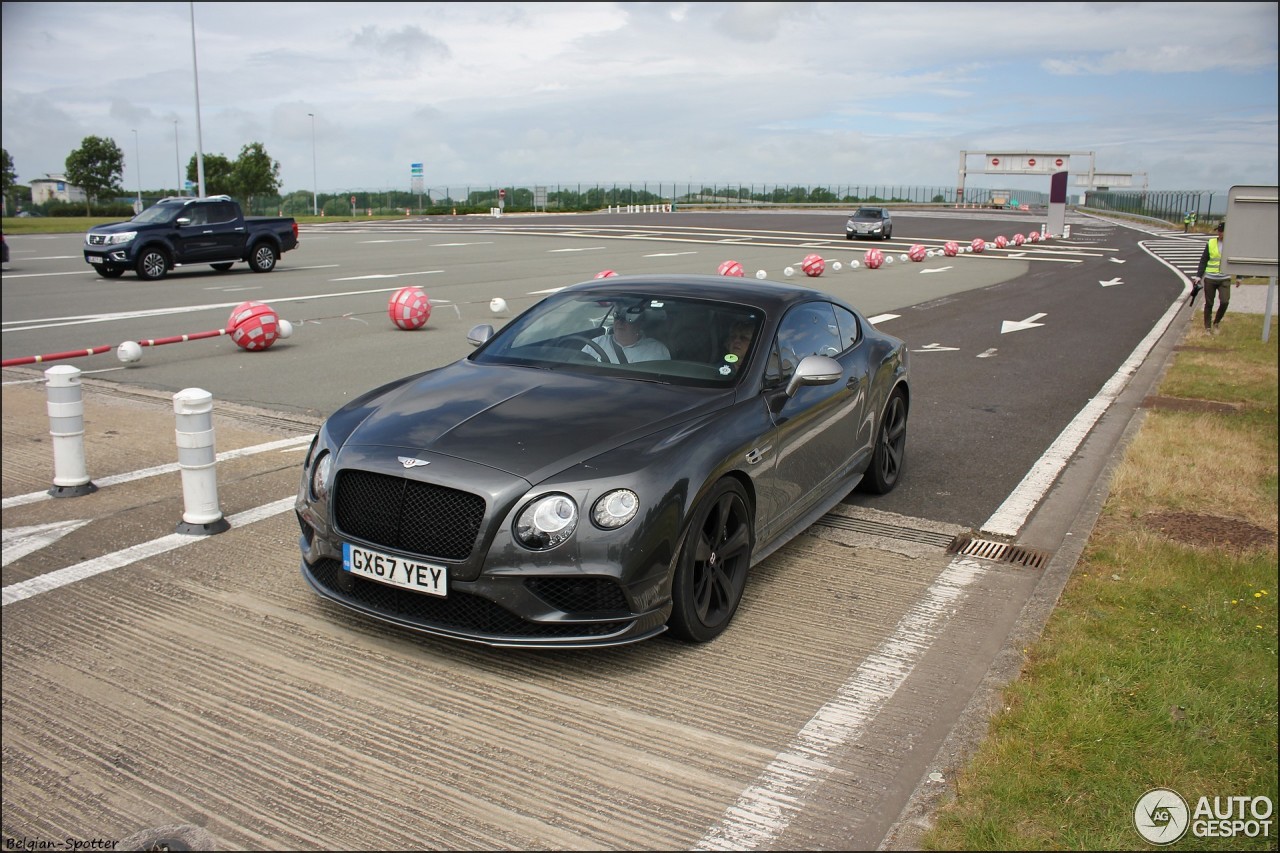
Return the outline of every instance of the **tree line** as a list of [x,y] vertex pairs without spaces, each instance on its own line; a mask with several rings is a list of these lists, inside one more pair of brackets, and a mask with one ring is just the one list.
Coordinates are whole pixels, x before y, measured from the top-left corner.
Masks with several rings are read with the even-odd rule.
[[[205,191],[208,195],[225,194],[252,202],[255,196],[276,196],[280,188],[280,163],[271,158],[261,142],[251,142],[243,147],[235,161],[221,154],[204,153]],[[66,158],[64,172],[68,183],[83,190],[86,196],[86,215],[92,215],[92,205],[99,200],[128,194],[121,186],[124,163],[124,153],[113,139],[89,135]],[[0,189],[5,199],[10,199],[12,191],[17,187],[14,162],[7,150],[3,150],[0,165]],[[196,155],[192,155],[188,164],[186,180],[198,182],[198,164]]]

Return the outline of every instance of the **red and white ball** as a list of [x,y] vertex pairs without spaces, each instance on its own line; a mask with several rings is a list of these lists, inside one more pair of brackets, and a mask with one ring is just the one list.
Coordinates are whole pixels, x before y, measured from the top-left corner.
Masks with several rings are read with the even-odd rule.
[[825,270],[825,262],[823,258],[816,254],[810,254],[805,257],[802,263],[802,269],[805,275],[811,277],[817,277],[822,275]]
[[986,249],[986,242],[981,238],[975,238],[971,241],[970,248],[973,253],[981,254]]
[[959,246],[957,242],[953,241],[947,241],[943,247],[943,252],[945,256],[952,257],[956,256],[959,251]]
[[909,258],[912,262],[922,262],[927,256],[927,251],[928,251],[924,245],[916,244],[910,247],[907,254]]
[[1022,246],[1025,241],[1025,237],[1020,233],[1013,235],[1012,241],[1015,246]]
[[237,345],[243,349],[251,351],[258,351],[268,349],[278,338],[278,316],[267,304],[255,301],[246,301],[236,306],[232,311],[228,320],[226,330],[228,334]]
[[431,315],[431,304],[426,294],[418,286],[405,286],[394,292],[389,301],[388,314],[394,325],[403,330],[416,330],[425,325]]
[[617,272],[611,269],[606,269],[601,271],[594,276],[595,279],[601,279],[605,278],[618,276]]
[[1009,241],[1005,236],[1001,235],[996,237],[994,242],[996,247],[1002,249],[1007,247]]
[[1039,241],[1040,237],[1039,233],[1032,231],[1027,236],[1027,240],[1032,243],[1035,243]]
[[882,251],[878,249],[868,249],[864,256],[864,262],[867,267],[871,269],[878,269],[884,264],[884,256]]
[[722,276],[737,277],[744,277],[744,271],[741,263],[733,260],[726,260],[719,265],[718,270],[718,274]]

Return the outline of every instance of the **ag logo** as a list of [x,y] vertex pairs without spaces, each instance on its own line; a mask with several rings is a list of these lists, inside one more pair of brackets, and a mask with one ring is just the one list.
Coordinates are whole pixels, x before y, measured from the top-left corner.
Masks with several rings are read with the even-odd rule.
[[1133,818],[1135,829],[1148,842],[1158,845],[1167,845],[1177,841],[1187,832],[1189,821],[1189,809],[1184,799],[1173,790],[1156,788],[1146,792],[1138,801],[1135,807]]

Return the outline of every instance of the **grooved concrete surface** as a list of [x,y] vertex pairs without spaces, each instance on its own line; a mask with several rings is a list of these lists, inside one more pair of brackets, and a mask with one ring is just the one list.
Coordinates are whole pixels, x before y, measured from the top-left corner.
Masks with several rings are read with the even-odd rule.
[[[726,847],[845,850],[875,848],[887,836],[1040,577],[1025,569],[970,560],[950,587],[957,563],[938,546],[904,543],[818,524],[757,568],[731,629],[714,643],[694,647],[663,638],[621,649],[561,652],[495,650],[426,638],[371,622],[319,600],[298,574],[297,523],[290,508],[38,594],[5,604],[3,615],[3,836],[8,844],[123,839],[156,827],[199,827],[218,849],[678,849]],[[4,588],[171,536],[182,515],[181,476],[174,472],[104,487],[90,496],[14,504],[14,499],[49,489],[53,470],[44,391],[39,371],[5,370],[3,400]],[[171,397],[102,387],[85,380],[86,459],[93,480],[176,461]],[[219,464],[220,506],[228,519],[293,495],[306,444]],[[311,429],[214,402],[218,452],[308,435]],[[78,520],[74,531],[11,561],[19,532]],[[894,515],[881,520],[946,533],[960,530]],[[866,518],[870,511],[841,506],[837,511]]]

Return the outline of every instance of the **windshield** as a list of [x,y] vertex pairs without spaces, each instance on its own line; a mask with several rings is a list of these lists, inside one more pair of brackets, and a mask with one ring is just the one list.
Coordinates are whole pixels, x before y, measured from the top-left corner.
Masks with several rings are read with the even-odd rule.
[[854,218],[859,219],[868,219],[877,220],[881,219],[883,215],[883,211],[879,209],[859,209],[854,213]]
[[173,219],[185,205],[172,203],[159,203],[148,208],[133,218],[133,222],[145,224],[167,222]]
[[735,383],[751,361],[763,317],[760,311],[747,306],[647,294],[639,290],[631,294],[578,292],[549,298],[502,329],[470,358],[484,364],[506,364],[545,369],[563,369],[690,386],[727,387]]

